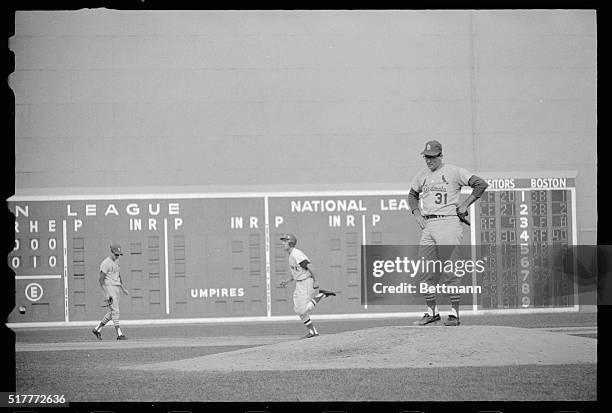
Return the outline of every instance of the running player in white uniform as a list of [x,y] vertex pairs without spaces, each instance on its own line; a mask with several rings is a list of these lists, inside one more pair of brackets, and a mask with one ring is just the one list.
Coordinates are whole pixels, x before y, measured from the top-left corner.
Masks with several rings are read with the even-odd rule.
[[[456,258],[456,250],[455,246],[459,245],[464,233],[458,215],[466,215],[469,206],[482,196],[488,185],[484,180],[462,168],[452,165],[443,163],[442,146],[438,141],[433,140],[426,143],[425,149],[421,152],[427,165],[412,181],[409,196],[409,204],[419,226],[423,230],[420,241],[419,258],[444,260]],[[428,310],[423,317],[417,324],[426,325],[440,320],[440,316],[437,310],[435,293],[428,293],[424,296]],[[451,312],[444,325],[456,326],[460,324],[459,317],[459,310],[460,294],[450,294]],[[460,286],[461,278],[452,274],[445,274],[445,284]],[[460,191],[463,186],[469,186],[474,189],[466,200],[459,204]],[[432,285],[435,273],[424,273],[420,282]],[[449,248],[439,248],[441,246],[448,246]]]
[[[334,292],[320,289],[314,275],[311,264],[307,256],[300,250],[295,247],[297,240],[293,234],[286,234],[279,239],[282,241],[283,248],[288,252],[288,261],[291,277],[285,280],[281,281],[280,286],[284,289],[290,281],[295,281],[296,285],[293,295],[294,310],[299,316],[308,330],[307,335],[301,338],[309,338],[319,336],[318,332],[310,319],[310,314],[318,302],[324,297],[337,295]],[[314,291],[318,289],[318,294]]]
[[96,338],[102,341],[101,331],[102,327],[112,320],[117,334],[117,340],[124,340],[128,338],[122,333],[119,322],[120,312],[119,308],[120,296],[121,290],[124,294],[129,295],[128,291],[123,285],[120,274],[119,256],[122,255],[121,246],[115,244],[110,246],[111,255],[103,260],[100,266],[100,271],[99,282],[105,296],[105,300],[108,304],[109,310],[104,317],[92,331]]

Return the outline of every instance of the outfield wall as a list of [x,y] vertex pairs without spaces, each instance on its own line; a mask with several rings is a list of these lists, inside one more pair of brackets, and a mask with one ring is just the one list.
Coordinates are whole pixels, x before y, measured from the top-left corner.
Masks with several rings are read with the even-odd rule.
[[[96,314],[96,270],[110,240],[125,244],[124,268],[138,287],[126,304],[125,317],[206,317],[250,315],[289,315],[291,295],[272,286],[280,275],[280,258],[273,232],[265,232],[265,217],[272,219],[292,201],[280,195],[299,196],[329,192],[328,196],[364,196],[380,210],[380,191],[399,200],[406,195],[409,181],[424,165],[419,153],[425,141],[434,137],[444,144],[445,162],[457,164],[486,177],[572,177],[571,240],[572,244],[595,244],[597,219],[596,140],[596,14],[591,10],[230,11],[119,11],[99,9],[72,11],[18,11],[15,16],[15,34],[8,45],[15,54],[15,70],[8,79],[15,96],[15,194],[9,208],[31,201],[30,218],[20,214],[16,221],[29,229],[31,216],[39,223],[38,231],[50,231],[48,222],[55,221],[54,233],[17,235],[24,255],[17,277],[49,275],[40,283],[51,302],[23,300],[29,278],[17,279],[17,300],[28,306],[26,313],[10,315],[24,321],[88,319]],[[284,229],[298,233],[309,253],[332,267],[326,269],[343,295],[324,311],[339,314],[378,311],[357,306],[354,277],[360,272],[356,249],[365,242],[414,242],[414,221],[399,209],[378,223],[384,230],[359,233],[362,217],[358,212],[351,223],[343,213],[337,222],[327,214],[293,222],[287,215]],[[243,296],[223,297],[220,303],[190,299],[191,289],[230,288],[241,283]],[[173,234],[173,213],[145,213],[149,205],[179,203],[183,225]],[[32,238],[41,249],[55,237],[57,249],[66,220],[65,254],[32,252]],[[496,195],[486,218],[501,232],[501,195]],[[82,236],[70,232],[76,219],[66,207],[69,202],[83,218]],[[34,266],[34,256],[46,263],[57,254],[52,272]],[[538,201],[549,206],[547,226],[553,224],[552,199]],[[142,211],[132,216],[126,206],[137,200]],[[243,219],[241,231],[229,227],[237,216]],[[217,279],[197,278],[204,267]],[[87,202],[95,204],[96,215],[88,215]],[[366,225],[376,212],[368,206]],[[106,209],[115,201],[118,215]],[[257,217],[257,227],[249,228],[251,217]],[[167,219],[167,241],[162,235]],[[494,305],[516,305],[502,300]]]
[[10,40],[10,48],[15,54],[15,70],[8,81],[15,94],[16,193],[39,193],[51,188],[89,194],[115,188],[114,193],[132,192],[131,187],[287,185],[298,191],[306,186],[383,184],[409,181],[424,165],[419,155],[426,140],[434,138],[443,142],[446,161],[477,171],[577,170],[579,241],[584,244],[595,244],[597,215],[596,204],[596,16],[594,10],[392,10],[372,11],[128,11],[90,9],[74,11],[19,11],[15,17],[15,34]]

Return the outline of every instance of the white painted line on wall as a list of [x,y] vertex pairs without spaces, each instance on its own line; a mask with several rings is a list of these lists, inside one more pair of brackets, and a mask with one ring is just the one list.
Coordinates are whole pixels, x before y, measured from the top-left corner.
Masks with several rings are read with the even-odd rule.
[[[364,287],[362,291],[364,292],[364,308],[366,309],[368,308],[367,299],[367,284],[366,282],[367,272],[363,265],[363,256],[362,258],[362,282],[363,282],[365,287]],[[366,234],[366,219],[365,215],[362,215],[362,244],[363,246],[367,245]]]
[[166,310],[166,314],[170,314],[169,290],[169,276],[168,253],[168,235],[167,222],[167,218],[164,218],[164,250],[165,282],[165,292]]
[[406,189],[399,189],[395,190],[332,190],[310,191],[282,191],[252,192],[229,192],[225,193],[221,192],[207,193],[203,192],[183,193],[149,193],[127,194],[100,194],[102,195],[88,194],[46,195],[16,195],[7,200],[13,202],[36,201],[57,201],[80,200],[130,200],[135,199],[139,200],[162,199],[192,199],[209,198],[214,199],[237,198],[289,197],[297,197],[334,196],[338,197],[347,196],[377,196],[407,194]]
[[63,251],[63,267],[64,289],[64,299],[65,321],[69,323],[69,297],[68,282],[67,255],[67,225],[66,220],[63,220],[62,223]]
[[15,276],[16,281],[17,280],[21,280],[40,279],[60,279],[64,276],[61,274],[53,274],[51,275],[27,275]]
[[[570,188],[571,199],[572,217],[572,245],[576,248],[578,248],[577,229],[577,221],[576,206],[576,188]],[[579,284],[577,279],[578,275],[576,269],[577,264],[575,262],[574,267],[574,271],[572,271],[574,274],[574,283],[573,287],[574,291],[574,307],[579,310]]]
[[[274,316],[270,317],[264,316],[254,317],[230,317],[208,318],[173,319],[154,319],[132,320],[120,320],[123,325],[137,325],[141,326],[152,325],[197,324],[217,324],[263,322],[267,322],[271,321],[276,322],[295,321],[295,316]],[[312,320],[355,320],[401,318],[417,318],[423,315],[423,311],[414,311],[412,312],[390,313],[342,314],[311,314]],[[461,312],[462,316],[494,315],[519,314],[533,314],[560,313],[579,312],[573,307],[562,307],[560,308],[538,308],[510,309],[482,310],[475,311],[471,310],[464,310]],[[6,323],[7,327],[12,328],[68,327],[77,327],[90,326],[99,320],[89,320],[88,321],[56,322]]]
[[577,224],[576,201],[576,188],[570,188],[571,199],[572,215],[572,244],[574,245],[578,245],[577,234],[577,227],[576,229]]
[[362,245],[367,245],[366,232],[366,216],[364,215],[362,215]]
[[265,244],[266,286],[266,315],[269,319],[271,316],[271,279],[270,246],[270,238],[269,215],[269,200],[267,196],[264,199],[264,208],[265,230]]

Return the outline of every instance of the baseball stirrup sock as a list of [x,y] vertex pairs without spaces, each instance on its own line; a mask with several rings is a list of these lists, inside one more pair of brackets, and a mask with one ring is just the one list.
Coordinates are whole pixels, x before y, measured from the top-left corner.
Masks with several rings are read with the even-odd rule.
[[434,299],[426,299],[426,304],[428,308],[428,311],[429,315],[434,316],[438,313],[437,308],[436,300]]
[[458,300],[451,299],[451,313],[458,318],[459,316],[459,306],[460,300],[456,299]]
[[108,315],[104,315],[106,316],[101,320],[99,324],[96,328],[98,331],[110,321],[111,319]]
[[316,304],[317,303],[312,300],[309,300],[306,304],[303,311],[302,312],[303,314],[307,314],[309,313],[315,308]]
[[305,325],[309,332],[313,334],[317,334],[317,331],[312,322],[309,317],[309,319],[304,322]]
[[317,334],[317,331],[312,322],[310,318],[308,318],[308,319],[304,321],[304,324],[308,330],[310,332],[313,334]]

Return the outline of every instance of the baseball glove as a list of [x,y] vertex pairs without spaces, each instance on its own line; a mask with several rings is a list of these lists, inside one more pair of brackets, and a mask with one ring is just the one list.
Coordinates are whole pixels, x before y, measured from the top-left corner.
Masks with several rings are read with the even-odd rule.
[[100,307],[110,307],[112,305],[113,299],[112,297],[108,297],[108,298],[104,300],[104,304]]
[[468,216],[468,211],[463,212],[465,213],[460,213],[459,210],[459,208],[457,208],[456,211],[458,217],[460,221],[469,226],[471,225],[469,221],[466,217]]

